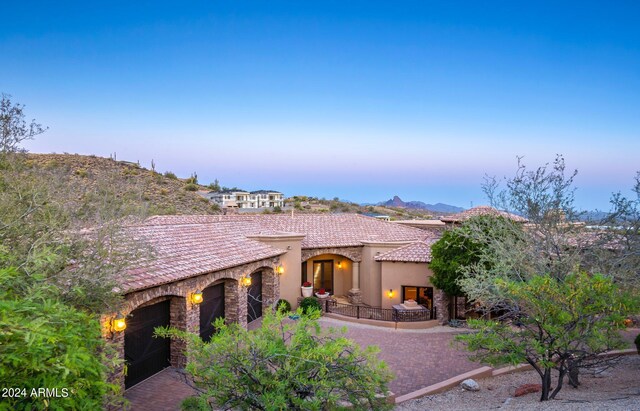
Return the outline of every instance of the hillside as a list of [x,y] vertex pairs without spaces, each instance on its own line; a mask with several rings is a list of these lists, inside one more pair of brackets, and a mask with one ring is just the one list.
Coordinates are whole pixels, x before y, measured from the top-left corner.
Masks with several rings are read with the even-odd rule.
[[194,184],[189,184],[188,179],[179,179],[169,172],[164,175],[144,168],[134,163],[93,156],[70,154],[28,154],[27,162],[32,172],[54,176],[69,193],[64,196],[79,204],[89,197],[99,195],[107,190],[118,198],[125,199],[133,207],[143,210],[146,215],[172,214],[218,214],[218,208],[192,190],[206,189]]
[[408,209],[422,210],[426,210],[437,213],[458,213],[464,211],[463,208],[442,203],[432,204],[427,204],[421,201],[411,201],[405,202],[399,196],[395,196],[391,199],[377,204],[378,206],[399,208]]

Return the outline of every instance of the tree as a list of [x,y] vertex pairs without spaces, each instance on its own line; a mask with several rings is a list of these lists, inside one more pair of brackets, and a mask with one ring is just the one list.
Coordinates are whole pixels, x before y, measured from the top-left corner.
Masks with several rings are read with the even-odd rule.
[[208,186],[208,188],[212,191],[216,192],[220,192],[221,191],[221,187],[218,179],[215,179],[214,182],[210,183]]
[[376,358],[377,348],[371,347],[363,350],[356,344],[340,335],[334,330],[322,330],[318,323],[319,312],[315,311],[305,316],[298,310],[299,319],[295,321],[288,320],[285,312],[267,313],[263,316],[261,328],[249,332],[237,324],[225,325],[223,319],[216,320],[217,332],[207,344],[196,335],[173,329],[158,329],[157,334],[164,337],[178,338],[187,341],[189,362],[186,369],[193,378],[199,397],[185,402],[193,409],[209,410],[221,407],[225,409],[294,410],[309,410],[340,409],[350,406],[354,409],[387,409],[386,400],[378,394],[387,394],[387,382],[392,378],[384,363]]
[[[461,289],[480,310],[503,312],[499,322],[471,322],[478,331],[477,335],[462,338],[472,351],[478,351],[490,361],[529,361],[539,367],[543,385],[542,401],[554,397],[560,389],[568,371],[572,385],[577,385],[578,370],[602,359],[599,355],[602,351],[617,346],[614,329],[603,319],[617,320],[616,314],[610,311],[616,306],[620,315],[637,313],[637,291],[628,278],[637,277],[637,237],[628,234],[637,233],[637,218],[635,230],[621,230],[616,227],[594,231],[577,222],[579,216],[573,205],[575,171],[567,175],[563,157],[558,156],[552,166],[546,165],[530,172],[518,158],[518,169],[515,177],[506,181],[506,189],[502,189],[495,178],[490,178],[483,187],[493,206],[524,216],[531,222],[519,234],[503,224],[488,231],[472,223],[465,232],[468,239],[485,245],[477,255],[478,261],[461,269],[462,275],[457,282]],[[603,292],[613,288],[636,292],[632,303]],[[636,204],[613,197],[622,215],[633,216]],[[550,397],[550,373],[552,367],[561,371],[558,384]],[[512,325],[520,325],[525,329],[512,329]],[[577,279],[584,282],[582,289]],[[594,288],[591,294],[584,291]]]
[[4,154],[7,153],[24,152],[25,150],[20,145],[23,141],[32,139],[36,136],[43,133],[48,129],[32,120],[29,124],[25,121],[24,106],[20,104],[16,104],[12,103],[10,95],[2,93],[0,103],[0,153]]
[[[115,367],[118,362],[108,358],[114,358],[109,347],[101,337],[100,324],[94,316],[63,303],[58,297],[58,289],[47,284],[43,276],[24,277],[15,267],[0,268],[0,386],[15,390],[12,395],[5,396],[0,403],[0,410],[89,409],[100,409],[114,401],[111,405],[119,405],[118,396],[119,386],[106,383],[107,363]],[[37,393],[45,387],[50,393]]]
[[[474,353],[473,359],[492,364],[520,364],[525,362],[531,365],[540,376],[542,383],[541,401],[553,399],[562,388],[565,376],[581,367],[593,366],[607,361],[599,354],[626,346],[618,331],[625,328],[624,320],[627,316],[637,313],[640,308],[640,299],[629,291],[621,290],[611,278],[599,274],[593,275],[580,271],[567,275],[562,281],[548,274],[535,276],[526,281],[500,280],[495,282],[496,290],[511,306],[518,307],[518,314],[514,321],[468,320],[469,326],[479,332],[456,336],[456,340],[466,343],[467,348]],[[552,368],[559,372],[557,384],[552,392]],[[571,380],[573,386],[577,386],[577,379]]]

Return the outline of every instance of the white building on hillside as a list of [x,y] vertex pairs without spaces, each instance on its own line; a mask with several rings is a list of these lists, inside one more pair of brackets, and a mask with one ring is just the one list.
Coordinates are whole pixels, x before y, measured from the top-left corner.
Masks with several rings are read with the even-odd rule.
[[259,190],[251,192],[241,191],[226,191],[216,192],[212,191],[206,194],[205,197],[216,203],[222,208],[271,208],[284,206],[284,197],[282,193],[271,190]]

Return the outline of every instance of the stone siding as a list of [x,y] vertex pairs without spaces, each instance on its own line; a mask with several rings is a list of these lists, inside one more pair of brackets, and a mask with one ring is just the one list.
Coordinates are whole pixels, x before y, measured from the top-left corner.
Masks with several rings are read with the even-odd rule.
[[307,249],[303,249],[301,252],[301,262],[305,262],[311,258],[324,254],[333,254],[342,256],[351,260],[355,262],[360,262],[362,259],[362,247],[339,247],[335,248],[329,248]]

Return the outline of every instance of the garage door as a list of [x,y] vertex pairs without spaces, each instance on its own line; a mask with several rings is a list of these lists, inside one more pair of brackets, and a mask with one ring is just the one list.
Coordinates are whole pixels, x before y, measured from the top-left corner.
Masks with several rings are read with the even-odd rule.
[[248,310],[247,321],[250,322],[262,316],[262,272],[256,272],[251,275],[251,285],[248,290]]
[[153,338],[155,327],[168,326],[170,322],[170,300],[162,302],[138,309],[132,312],[125,331],[125,359],[127,363],[127,374],[125,378],[125,387],[128,388],[164,369],[170,365],[170,338]]
[[203,292],[203,301],[200,306],[200,336],[205,341],[209,341],[215,330],[214,326],[212,324],[217,318],[224,317],[225,313],[224,295],[224,284],[220,284],[206,288]]

